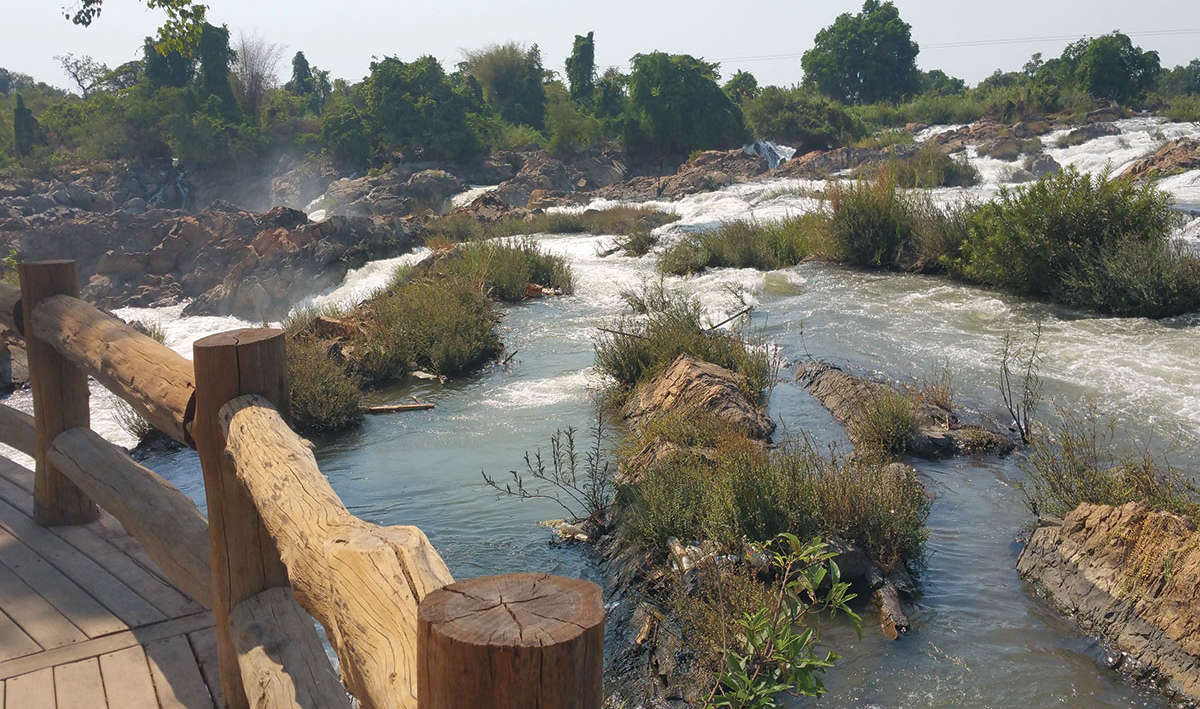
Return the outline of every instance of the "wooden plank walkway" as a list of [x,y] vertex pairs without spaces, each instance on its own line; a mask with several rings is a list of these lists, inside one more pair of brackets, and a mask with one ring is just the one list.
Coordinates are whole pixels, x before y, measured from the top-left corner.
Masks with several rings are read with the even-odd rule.
[[115,519],[105,513],[100,520],[85,526],[43,528],[32,519],[32,472],[0,455],[0,709],[220,709],[213,615],[173,586]]

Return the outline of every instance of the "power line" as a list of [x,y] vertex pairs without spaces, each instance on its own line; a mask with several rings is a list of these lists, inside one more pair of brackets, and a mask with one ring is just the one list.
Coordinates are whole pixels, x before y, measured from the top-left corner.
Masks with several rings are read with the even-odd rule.
[[[968,40],[953,42],[920,44],[921,49],[943,49],[1011,45],[1060,41],[1073,41],[1087,35],[1065,35],[996,39]],[[1125,35],[1143,37],[1167,37],[1200,35],[1200,29],[1165,29],[1130,32],[1124,32]],[[784,60],[801,58],[804,53],[788,53],[724,58],[715,60],[719,62],[744,62]]]

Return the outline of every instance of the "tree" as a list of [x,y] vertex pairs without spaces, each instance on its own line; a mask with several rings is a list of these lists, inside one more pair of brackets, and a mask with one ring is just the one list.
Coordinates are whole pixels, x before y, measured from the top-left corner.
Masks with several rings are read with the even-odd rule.
[[7,97],[12,88],[13,81],[11,73],[6,69],[0,67],[0,94]]
[[697,149],[727,148],[740,144],[746,136],[742,113],[717,84],[717,65],[700,60],[688,55],[670,55],[660,52],[633,56],[629,88],[630,105],[634,122],[628,127],[635,132],[627,137],[627,143],[643,143],[642,148],[668,155],[686,154]]
[[385,150],[403,150],[411,159],[464,159],[478,154],[480,147],[478,140],[466,123],[466,100],[457,93],[438,61],[429,55],[408,63],[391,56],[371,64],[371,72],[364,84],[368,127]]
[[944,71],[937,69],[920,73],[920,93],[942,96],[948,96],[963,93],[966,89],[966,84],[964,80],[947,75]]
[[524,124],[539,130],[544,128],[545,97],[542,84],[545,73],[542,64],[540,50],[536,44],[527,49],[519,44],[511,42],[503,45],[492,45],[479,50],[464,52],[465,61],[460,65],[463,70],[476,78],[482,88],[485,100],[489,106],[505,120],[516,125]]
[[219,27],[206,23],[202,28],[198,49],[199,60],[198,95],[201,101],[215,100],[218,112],[221,117],[232,120],[239,117],[238,105],[234,96],[230,79],[231,68],[235,55],[229,44],[229,32],[226,26]]
[[40,127],[31,110],[26,107],[22,94],[17,94],[13,118],[14,140],[14,149],[17,157],[25,157],[31,154],[33,146],[40,141]]
[[143,49],[143,62],[145,78],[154,86],[184,87],[191,83],[195,70],[195,60],[176,49],[169,49],[164,53],[159,51],[153,39],[147,37],[144,42]]
[[60,63],[64,72],[75,82],[84,98],[88,98],[93,91],[97,89],[104,79],[111,71],[106,65],[93,59],[90,55],[77,56],[72,53],[53,57]]
[[349,104],[340,104],[328,111],[322,122],[322,142],[333,159],[340,164],[349,167],[360,167],[366,164],[370,156],[370,144],[363,118],[357,109]]
[[614,67],[609,67],[600,78],[596,86],[595,115],[600,118],[617,118],[623,114],[628,103],[627,90],[629,83],[629,76],[624,74]]
[[815,38],[815,46],[803,54],[802,61],[806,82],[831,97],[844,103],[864,104],[887,100],[895,101],[920,90],[920,77],[915,61],[920,48],[911,38],[911,26],[903,21],[894,3],[865,0],[860,14],[841,14],[832,25],[819,31]]
[[277,67],[283,51],[282,46],[268,42],[256,35],[252,36],[240,33],[235,54],[234,72],[235,86],[238,101],[244,113],[255,117],[259,115],[266,92],[278,85]]
[[738,70],[723,87],[726,94],[736,103],[740,106],[759,94],[759,86],[757,80],[750,72]]
[[594,33],[590,31],[586,36],[575,35],[572,51],[565,64],[566,71],[570,89],[570,96],[572,100],[590,106],[593,101],[595,90]]
[[1161,69],[1157,52],[1143,51],[1132,43],[1129,37],[1119,32],[1114,32],[1088,41],[1079,58],[1075,73],[1081,87],[1095,97],[1125,103],[1142,98],[1156,83]]
[[310,64],[302,51],[297,51],[292,60],[292,77],[285,85],[285,89],[299,96],[309,96],[315,94],[315,89]]
[[[149,8],[166,10],[167,20],[159,29],[160,44],[159,48],[163,53],[172,50],[188,53],[202,32],[207,6],[190,0],[142,0]],[[104,0],[79,0],[75,11],[64,11],[64,16],[77,25],[88,27],[100,16]]]
[[744,105],[746,123],[756,137],[780,142],[796,148],[799,153],[820,149],[828,149],[841,146],[864,135],[865,131],[861,123],[848,114],[843,107],[812,91],[797,87],[788,89],[771,86],[763,89],[759,95]]
[[1189,94],[1200,94],[1200,59],[1195,59],[1185,66],[1177,66],[1173,69],[1162,73],[1160,81],[1160,89],[1166,96],[1175,96]]

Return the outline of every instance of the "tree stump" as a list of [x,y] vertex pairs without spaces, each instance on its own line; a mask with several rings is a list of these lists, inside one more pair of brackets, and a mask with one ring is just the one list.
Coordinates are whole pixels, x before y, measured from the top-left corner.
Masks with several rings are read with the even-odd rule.
[[602,703],[603,630],[604,612],[601,589],[592,582],[542,574],[523,573],[473,579],[452,584],[426,595],[418,610],[418,696],[421,709],[460,709],[464,707],[488,707],[494,709],[599,709]]

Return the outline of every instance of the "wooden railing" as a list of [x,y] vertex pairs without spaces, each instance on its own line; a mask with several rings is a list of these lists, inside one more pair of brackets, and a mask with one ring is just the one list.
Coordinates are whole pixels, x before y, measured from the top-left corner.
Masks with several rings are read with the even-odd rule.
[[[587,582],[538,574],[515,574],[454,582],[444,562],[421,530],[412,526],[381,527],[358,519],[347,510],[317,466],[310,444],[289,428],[284,333],[273,329],[236,330],[197,340],[191,362],[123,322],[80,300],[73,261],[20,263],[21,289],[0,283],[0,325],[25,336],[35,416],[0,405],[0,441],[35,458],[35,517],[42,525],[81,524],[97,518],[98,505],[116,517],[179,588],[212,609],[216,621],[222,693],[227,707],[349,707],[348,691],[367,709],[426,707],[601,707],[603,609],[599,587]],[[88,376],[96,379],[162,432],[197,450],[203,472],[208,518],[179,490],[89,429]],[[341,680],[329,663],[313,622],[321,623],[340,663]]]

